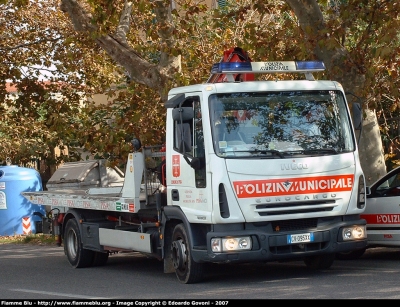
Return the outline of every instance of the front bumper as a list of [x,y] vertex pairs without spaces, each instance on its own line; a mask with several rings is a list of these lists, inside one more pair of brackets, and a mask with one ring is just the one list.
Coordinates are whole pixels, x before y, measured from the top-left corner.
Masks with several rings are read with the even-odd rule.
[[[198,249],[194,248],[192,253],[193,257],[196,262],[212,262],[219,263],[240,262],[273,261],[296,259],[323,254],[342,253],[364,248],[367,246],[367,238],[349,241],[342,241],[341,236],[342,228],[356,225],[365,227],[366,221],[362,219],[357,219],[349,221],[342,221],[341,217],[329,222],[321,220],[317,221],[315,227],[303,227],[300,229],[289,229],[277,230],[272,222],[261,224],[249,223],[242,226],[243,229],[233,229],[232,225],[227,226],[221,225],[215,226],[213,231],[207,232],[207,249]],[[217,237],[230,237],[250,236],[252,240],[252,249],[247,251],[213,252],[210,246],[211,239]],[[313,242],[294,244],[288,244],[288,236],[303,233],[313,233]]]

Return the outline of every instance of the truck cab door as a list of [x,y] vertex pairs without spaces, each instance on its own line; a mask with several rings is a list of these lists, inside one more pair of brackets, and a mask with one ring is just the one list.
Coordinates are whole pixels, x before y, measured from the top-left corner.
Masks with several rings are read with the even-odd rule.
[[[192,178],[196,178],[194,185],[198,188],[206,187],[205,172],[205,157],[204,142],[202,122],[200,100],[193,97],[190,97],[172,110],[174,135],[173,146],[174,151],[182,155],[182,157],[186,162],[188,166],[194,170],[194,174],[188,168],[188,172],[192,175]],[[177,174],[177,168],[173,174]],[[180,169],[183,165],[180,165],[179,172],[180,174]]]
[[[206,201],[206,189],[207,185],[206,172],[206,161],[201,107],[200,96],[190,96],[183,99],[172,108],[172,123],[169,127],[173,137],[170,143],[173,145],[169,152],[167,144],[167,159],[167,190],[172,204],[180,206],[184,212],[186,208],[198,218],[205,220],[209,220],[211,209],[203,205]],[[205,211],[204,213],[194,213],[196,210]],[[204,219],[204,215],[209,216]],[[212,205],[210,200],[209,205]]]

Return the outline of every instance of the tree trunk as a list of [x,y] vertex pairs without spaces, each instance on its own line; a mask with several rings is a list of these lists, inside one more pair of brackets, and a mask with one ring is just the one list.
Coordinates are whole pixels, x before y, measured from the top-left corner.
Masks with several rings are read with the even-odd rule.
[[[331,79],[339,82],[343,85],[345,92],[350,92],[355,95],[360,96],[365,86],[365,76],[363,72],[363,68],[356,64],[350,56],[347,50],[337,42],[326,35],[329,31],[326,25],[317,0],[285,0],[294,12],[304,33],[305,36],[314,47],[313,51],[317,58],[325,63],[327,70],[327,76]],[[380,132],[377,122],[376,114],[371,110],[364,110],[366,116],[364,119],[362,133],[360,142],[360,157],[361,163],[366,179],[367,185],[379,179],[382,175],[386,173],[386,169]],[[349,100],[349,105],[354,101]],[[326,42],[323,44],[318,42]],[[335,44],[335,48],[331,47]]]
[[366,115],[363,122],[361,137],[359,145],[360,157],[361,164],[365,175],[367,185],[370,185],[374,182],[381,177],[386,174],[386,167],[385,163],[382,143],[377,120],[376,113],[372,110],[367,109],[363,111]]

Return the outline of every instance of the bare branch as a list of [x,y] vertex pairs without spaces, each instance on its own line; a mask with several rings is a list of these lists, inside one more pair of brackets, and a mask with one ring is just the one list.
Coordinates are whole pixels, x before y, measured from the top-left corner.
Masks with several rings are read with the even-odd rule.
[[127,34],[130,28],[130,21],[133,4],[134,3],[128,0],[125,0],[124,8],[122,12],[120,17],[120,21],[115,34],[115,37],[120,40],[121,43],[127,44],[126,37]]
[[125,0],[124,9],[120,18],[119,25],[115,34],[98,35],[96,26],[91,23],[92,16],[82,2],[77,0],[62,0],[61,9],[68,14],[74,26],[75,30],[88,32],[94,35],[96,43],[117,63],[125,69],[132,80],[137,83],[142,84],[158,91],[164,101],[166,98],[167,87],[175,73],[180,71],[180,56],[173,56],[171,52],[174,42],[172,38],[173,28],[172,23],[172,19],[169,0],[159,0],[155,1],[155,11],[157,18],[157,22],[160,26],[159,33],[164,43],[164,47],[161,51],[160,61],[159,66],[151,63],[142,58],[131,46],[127,44],[126,37],[129,30],[130,16],[132,11],[133,1]]
[[67,12],[74,26],[75,30],[80,31],[87,31],[92,33],[96,30],[95,26],[91,24],[92,15],[88,12],[75,0],[62,0],[60,7],[63,12]]
[[55,42],[60,40],[64,38],[62,37],[57,37],[59,38],[49,39],[41,39],[34,42],[31,42],[17,45],[10,47],[1,47],[0,45],[0,50],[3,51],[15,50],[21,48],[28,47],[36,45],[39,45],[45,42]]

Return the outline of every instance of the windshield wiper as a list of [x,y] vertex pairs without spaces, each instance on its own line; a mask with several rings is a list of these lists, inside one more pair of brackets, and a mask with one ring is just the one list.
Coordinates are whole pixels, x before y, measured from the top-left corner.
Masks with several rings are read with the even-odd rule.
[[301,152],[304,154],[336,154],[338,153],[338,151],[332,148],[324,148],[322,149],[308,149]]
[[248,152],[254,154],[274,155],[283,158],[288,155],[297,155],[295,154],[304,155],[319,155],[336,154],[339,152],[338,151],[332,148],[316,149],[296,150],[292,151],[281,151],[283,152],[273,149],[268,149],[250,148],[252,149],[244,150],[237,150],[233,151],[233,153],[242,152]]
[[281,152],[277,150],[271,149],[265,149],[251,148],[253,149],[249,149],[248,152],[255,153],[267,154],[276,155],[280,157],[280,158],[284,158],[284,154]]

